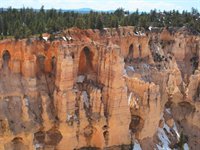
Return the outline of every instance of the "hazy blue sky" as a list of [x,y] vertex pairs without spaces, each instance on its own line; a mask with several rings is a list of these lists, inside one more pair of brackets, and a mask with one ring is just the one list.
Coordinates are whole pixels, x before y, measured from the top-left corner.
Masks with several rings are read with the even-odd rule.
[[170,9],[186,10],[190,11],[192,7],[196,8],[200,11],[200,0],[0,0],[0,7],[7,7],[11,6],[15,8],[20,8],[24,6],[26,7],[39,8],[43,5],[44,5],[46,9],[53,8],[60,9],[69,9],[86,8],[90,8],[98,10],[114,10],[117,8],[122,7],[128,10],[132,11],[137,9],[137,8],[142,11],[148,11],[155,8],[159,10],[172,10]]

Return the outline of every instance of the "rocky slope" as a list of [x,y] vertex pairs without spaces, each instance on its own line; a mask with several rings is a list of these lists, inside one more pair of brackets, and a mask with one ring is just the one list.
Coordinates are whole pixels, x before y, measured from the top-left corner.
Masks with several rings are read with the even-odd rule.
[[132,149],[136,150],[141,149],[145,150],[154,149],[187,149],[196,150],[200,149],[200,69],[199,65],[200,43],[200,36],[191,34],[189,30],[183,27],[177,30],[169,29],[162,29],[158,32],[151,31],[147,33],[134,32],[134,27],[121,27],[118,29],[105,29],[104,31],[94,30],[81,30],[73,28],[56,35],[56,39],[50,42],[46,36],[42,42],[40,39],[6,40],[0,42],[0,64],[1,68],[0,73],[0,150],[62,150],[85,149],[102,149],[109,150]]

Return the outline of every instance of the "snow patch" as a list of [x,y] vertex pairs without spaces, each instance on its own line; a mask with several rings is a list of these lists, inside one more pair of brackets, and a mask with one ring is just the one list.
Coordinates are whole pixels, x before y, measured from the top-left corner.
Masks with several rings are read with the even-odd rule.
[[43,144],[37,144],[39,143],[35,144],[35,150],[37,150],[39,148],[43,148]]
[[164,150],[160,145],[156,144],[156,145],[158,149],[159,150]]
[[161,145],[162,149],[166,150],[170,150],[169,145],[171,143],[167,136],[165,132],[162,128],[159,128],[158,131],[158,137],[161,142],[162,147]]
[[73,118],[73,115],[72,115],[68,113],[67,114],[67,121],[68,121],[72,120],[70,119]]
[[170,130],[169,126],[165,123],[164,122],[164,127],[162,127],[166,129],[168,133],[171,133]]
[[134,35],[137,36],[146,36],[144,35],[146,34],[141,31],[138,32],[137,30],[135,33],[134,31]]
[[171,109],[170,108],[166,108],[165,111],[169,114],[171,114]]
[[83,91],[82,96],[83,94],[83,99],[84,103],[88,109],[89,107],[89,100],[88,95],[86,91]]
[[180,137],[180,133],[179,135],[178,130],[176,124],[174,123],[173,129],[175,132],[179,140]]
[[147,69],[149,69],[149,65],[147,64],[143,64],[143,67]]
[[[156,145],[157,148],[155,149],[162,150],[172,150],[169,146],[171,142],[168,137],[168,136],[166,135],[171,134],[171,136],[175,136],[174,134],[175,131],[176,137],[177,135],[177,140],[181,139],[180,138],[180,134],[179,133],[176,125],[174,121],[174,123],[172,128],[171,128],[165,123],[165,120],[162,113],[161,118],[162,121],[163,119],[164,123],[163,128],[158,128],[158,133],[157,131],[158,138],[160,142],[157,144]],[[186,142],[183,146],[184,150],[189,150],[188,144]],[[168,113],[171,114],[171,112],[170,108],[164,110]],[[174,131],[174,132],[171,132],[173,129]]]
[[68,36],[66,37],[68,41],[72,40],[72,37]]
[[43,37],[43,38],[46,42],[48,39],[48,37]]
[[152,29],[152,25],[151,27],[150,25],[148,29],[151,31]]
[[132,91],[129,95],[128,100],[128,105],[130,106],[131,101],[132,97],[132,93],[133,95]]
[[25,100],[25,106],[29,106],[29,102],[28,98],[23,99]]
[[135,71],[134,67],[132,66],[126,66],[124,69],[123,73],[124,74],[122,75],[127,77],[128,76],[132,76]]
[[77,77],[77,81],[75,82],[79,83],[83,83],[83,82],[85,78],[85,76],[84,75],[80,75]]
[[63,36],[64,37],[62,37],[64,41],[68,40]]
[[128,75],[126,69],[124,69],[123,72],[123,76],[128,77]]
[[135,70],[133,66],[127,66],[127,70],[133,71],[134,73]]
[[142,150],[141,146],[140,145],[136,140],[134,143],[134,145],[133,150]]
[[185,150],[189,150],[189,147],[187,143],[186,142],[183,146],[183,149]]

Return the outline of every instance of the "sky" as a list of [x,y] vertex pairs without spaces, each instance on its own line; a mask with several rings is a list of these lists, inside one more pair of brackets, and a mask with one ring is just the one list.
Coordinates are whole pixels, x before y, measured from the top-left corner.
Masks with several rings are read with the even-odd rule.
[[174,9],[182,11],[182,10],[186,10],[190,11],[192,7],[197,8],[200,12],[200,0],[0,0],[0,8],[4,7],[5,8],[11,7],[15,8],[28,7],[39,9],[43,4],[45,9],[55,8],[56,9],[73,9],[86,8],[90,8],[96,10],[115,10],[118,8],[124,8],[125,10],[134,11],[138,8],[140,12],[141,11],[147,11],[147,12],[152,9],[155,9],[163,11],[164,10],[170,10]]

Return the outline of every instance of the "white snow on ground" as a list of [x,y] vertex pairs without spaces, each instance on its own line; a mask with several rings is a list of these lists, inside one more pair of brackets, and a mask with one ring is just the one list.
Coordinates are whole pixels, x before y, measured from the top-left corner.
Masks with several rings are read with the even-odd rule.
[[177,135],[178,139],[180,138],[180,133],[179,135],[178,130],[175,123],[174,124],[173,129]]
[[129,107],[133,108],[133,107],[137,109],[139,108],[138,102],[139,100],[137,97],[132,99],[133,93],[131,92],[128,97],[128,103]]
[[143,64],[143,66],[145,69],[149,69],[150,68],[148,64]]
[[169,114],[171,114],[171,109],[170,108],[166,108],[165,111]]
[[40,149],[38,148],[43,148],[43,144],[35,144],[35,150]]
[[[181,139],[180,138],[180,134],[179,134],[176,124],[175,125],[175,121],[173,126],[170,130],[170,127],[165,123],[165,119],[164,118],[162,113],[161,118],[164,122],[163,128],[158,128],[158,139],[161,141],[157,144],[156,145],[157,148],[155,149],[162,150],[172,150],[169,146],[171,142],[168,137],[167,138],[166,132],[173,135],[171,131],[172,130],[174,130],[177,136],[177,140]],[[189,147],[187,143],[186,142],[183,146],[184,150],[189,150]],[[169,114],[171,114],[171,109],[165,109],[165,111]]]
[[29,106],[29,102],[28,98],[25,98],[25,106]]
[[160,145],[156,144],[156,145],[158,149],[159,150],[164,150]]
[[164,122],[164,127],[162,127],[166,129],[168,133],[172,133],[170,131],[170,127],[165,123]]
[[79,75],[77,78],[77,83],[83,83],[83,82],[85,78],[85,76],[83,75]]
[[152,29],[152,25],[151,27],[150,25],[148,29],[151,31]]
[[142,150],[140,144],[136,141],[135,140],[133,150]]
[[140,36],[138,34],[134,33],[135,36]]
[[160,146],[162,149],[163,150],[170,150],[169,145],[171,143],[166,134],[164,130],[162,129],[164,128],[159,128],[158,131],[158,137],[161,142],[161,144],[158,148],[158,146],[157,144],[158,150]]
[[71,121],[69,120],[74,116],[68,113],[67,114],[67,121]]
[[72,37],[68,36],[66,37],[68,41],[69,39],[69,41],[72,40]]
[[133,108],[134,107],[137,109],[139,109],[139,103],[138,105],[139,98],[136,98],[136,100],[134,102]]
[[67,40],[63,35],[63,40],[66,41]]
[[46,42],[48,39],[48,37],[43,37],[43,38]]
[[140,36],[145,36],[145,33],[140,33]]
[[146,34],[141,31],[138,32],[137,30],[134,34],[136,36],[146,36],[144,35]]
[[[166,135],[171,134],[171,136],[176,136],[172,133],[176,132],[175,133],[177,137],[178,142],[180,138],[180,135],[178,131],[178,129],[175,122],[174,123],[172,128],[171,128],[165,123],[165,118],[163,116],[163,112],[161,115],[161,120],[163,120],[164,122],[163,128],[158,128],[157,133],[158,138],[160,142],[156,144],[156,146],[155,150],[172,150],[170,147],[169,146],[171,142],[168,137],[168,136]],[[185,150],[189,150],[189,147],[187,143],[186,143],[183,145],[183,149]],[[166,111],[165,112],[169,114],[171,114],[171,110],[172,109],[168,108],[164,110]],[[172,132],[170,131],[174,130],[174,132]],[[173,150],[177,150],[178,149],[173,149]]]
[[132,97],[132,91],[129,95],[128,100],[128,105],[130,106],[131,101]]
[[129,70],[134,72],[135,70],[133,66],[127,66],[127,69],[125,70]]
[[83,97],[83,100],[87,108],[89,108],[89,100],[88,95],[86,91],[83,91],[82,93]]
[[123,71],[123,76],[127,77],[127,75],[128,77],[127,72],[125,68]]
[[189,150],[189,147],[187,143],[186,142],[183,146],[183,149],[185,150]]
[[161,118],[164,122],[164,124],[163,128],[158,128],[158,137],[160,141],[160,143],[158,144],[156,144],[158,150],[171,150],[171,147],[170,149],[169,145],[171,142],[165,132],[164,130],[165,128],[167,132],[171,134],[172,134],[170,130],[170,128],[165,122],[165,120],[162,113]]
[[131,76],[129,75],[132,74],[136,71],[135,70],[133,66],[126,66],[123,71],[123,76],[127,77]]

